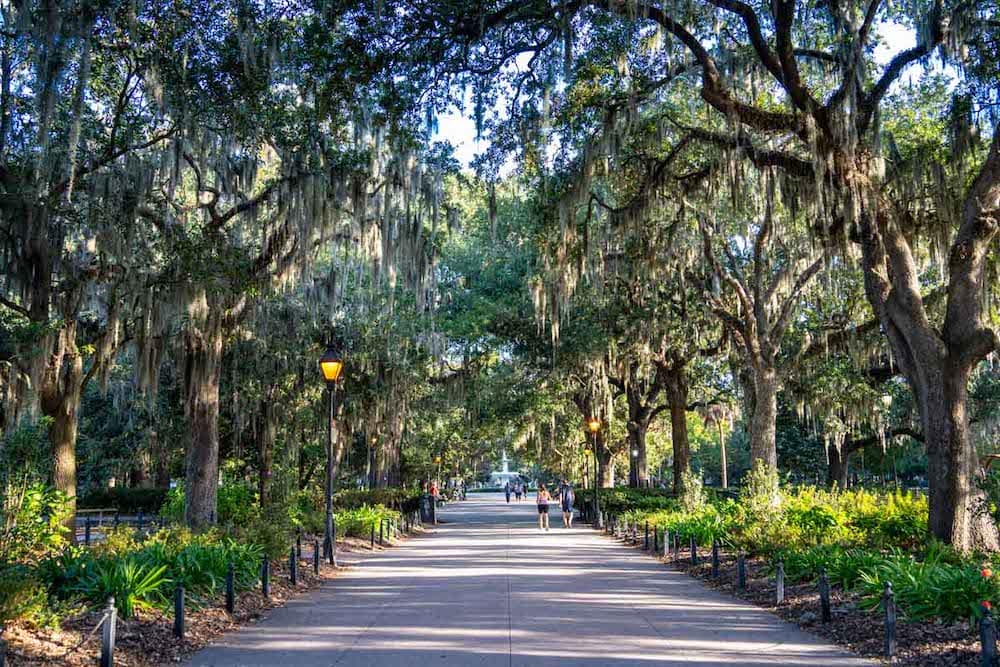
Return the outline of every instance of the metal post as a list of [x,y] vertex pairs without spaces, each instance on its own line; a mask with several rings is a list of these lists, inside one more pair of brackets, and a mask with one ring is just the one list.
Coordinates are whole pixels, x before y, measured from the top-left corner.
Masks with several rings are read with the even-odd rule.
[[891,582],[887,581],[884,586],[883,601],[885,620],[884,657],[891,662],[895,656],[896,648],[896,612],[894,596]]
[[174,619],[173,632],[175,637],[183,639],[185,630],[185,616],[184,589],[183,585],[179,584],[175,587],[174,604]]
[[653,533],[653,538],[652,553],[655,555],[659,553],[659,528],[656,526],[654,526]]
[[262,594],[266,597],[270,597],[270,565],[267,556],[265,555],[262,560],[261,576]]
[[384,547],[384,530],[385,520],[380,518],[379,525],[379,545]]
[[329,383],[327,387],[328,401],[326,477],[325,482],[325,520],[324,545],[330,564],[334,563],[334,559],[333,512],[333,437],[335,410],[335,387]]
[[680,537],[678,532],[675,532],[674,535],[673,554],[673,558],[675,561],[679,560],[680,546]]
[[297,532],[296,539],[296,558],[301,560],[302,556],[302,535],[301,529]]
[[649,530],[649,524],[647,520],[644,524],[644,539],[643,550],[647,551],[650,549]]
[[670,532],[668,528],[664,528],[663,541],[662,547],[663,553],[663,557],[666,558],[669,556],[669,552],[671,541],[671,536]]
[[776,566],[776,604],[781,605],[784,601],[785,576],[784,565],[782,561],[779,561]]
[[109,598],[105,617],[102,628],[102,641],[100,663],[100,667],[113,667],[116,636],[117,611],[115,605],[115,598]]
[[319,575],[320,567],[320,560],[319,541],[315,539],[314,543],[313,558],[313,567],[314,575]]
[[375,541],[375,527],[374,522],[370,528],[370,548],[374,551]]
[[737,588],[743,591],[746,587],[746,575],[745,556],[742,552],[737,555]]
[[143,516],[143,512],[140,508],[137,515],[137,530],[141,533],[143,529],[144,518]]
[[819,580],[819,589],[821,608],[821,619],[823,623],[828,623],[832,620],[830,604],[830,596],[829,584],[825,568],[821,568]]
[[90,546],[91,542],[91,517],[88,515],[85,519],[85,529],[84,542],[86,546]]
[[691,565],[697,565],[698,563],[697,542],[696,538],[693,534],[690,538],[690,561]]
[[296,550],[294,546],[290,550],[289,566],[290,568],[290,582],[292,586],[296,586],[298,582],[298,560],[296,556]]
[[231,615],[235,613],[235,571],[233,562],[229,561],[227,570],[225,586],[225,602],[227,612]]
[[594,505],[595,515],[601,517],[600,500],[600,473],[599,469],[600,465],[598,454],[598,449],[597,432],[591,431],[594,462]]
[[116,509],[114,516],[114,528],[116,528],[116,530],[119,525],[120,519],[120,514],[119,510]]
[[718,541],[714,536],[712,540],[711,563],[711,572],[713,578],[717,578],[719,574],[720,563],[719,558],[719,548]]
[[984,604],[982,610],[983,615],[980,621],[981,663],[981,667],[995,667],[997,659],[996,636],[996,626],[989,609]]

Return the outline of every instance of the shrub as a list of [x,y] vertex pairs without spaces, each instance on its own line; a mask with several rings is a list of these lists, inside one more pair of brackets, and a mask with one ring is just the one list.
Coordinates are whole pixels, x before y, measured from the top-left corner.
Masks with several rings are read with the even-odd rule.
[[44,586],[35,578],[31,569],[23,565],[0,565],[0,626],[10,620],[35,620],[44,614],[47,608],[48,597]]
[[56,551],[66,544],[67,529],[63,524],[69,514],[67,498],[63,493],[37,482],[24,484],[10,480],[5,487],[0,487],[0,563],[14,563],[45,556]]
[[398,512],[388,509],[383,506],[364,506],[354,509],[341,511],[336,514],[337,529],[339,534],[357,537],[368,537],[373,529],[378,530],[380,522],[384,520],[392,520],[398,522],[401,516]]
[[151,608],[166,600],[164,592],[171,580],[166,576],[167,565],[145,565],[133,556],[95,560],[87,575],[78,582],[76,590],[85,599],[98,606],[106,602],[109,597],[114,597],[116,607],[123,618],[128,619],[133,617],[136,611]]
[[[247,483],[241,482],[227,482],[218,488],[217,507],[218,524],[237,527],[245,527],[257,520],[259,516],[259,510],[256,491]],[[164,520],[174,523],[182,523],[184,519],[184,512],[185,502],[183,485],[179,484],[174,488],[169,490],[159,510],[159,514]]]

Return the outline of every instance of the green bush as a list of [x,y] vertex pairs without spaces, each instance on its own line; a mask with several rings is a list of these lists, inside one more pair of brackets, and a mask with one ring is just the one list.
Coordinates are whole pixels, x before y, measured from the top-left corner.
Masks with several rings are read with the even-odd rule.
[[77,582],[76,590],[82,597],[96,606],[105,603],[110,597],[114,597],[116,607],[123,618],[127,619],[132,618],[137,610],[149,609],[161,604],[167,599],[165,592],[171,581],[167,576],[167,566],[163,564],[155,565],[142,563],[136,556],[126,556],[95,560],[84,577]]
[[45,588],[35,577],[31,569],[23,565],[0,565],[0,627],[7,621],[18,620],[34,620],[43,615],[47,609],[48,598]]
[[384,520],[392,520],[398,524],[401,518],[400,513],[382,506],[364,506],[358,508],[336,512],[336,521],[338,534],[357,537],[369,537],[373,528],[378,531],[380,522]]
[[63,525],[69,514],[69,506],[65,494],[38,482],[22,484],[18,481],[10,480],[4,488],[0,486],[0,564],[33,560],[59,550],[67,543],[68,529]]
[[[258,519],[259,515],[259,508],[256,490],[247,482],[239,482],[225,483],[218,488],[217,507],[218,524],[239,527],[246,526]],[[160,516],[166,521],[174,523],[183,523],[185,503],[183,484],[179,484],[167,492],[159,511]]]

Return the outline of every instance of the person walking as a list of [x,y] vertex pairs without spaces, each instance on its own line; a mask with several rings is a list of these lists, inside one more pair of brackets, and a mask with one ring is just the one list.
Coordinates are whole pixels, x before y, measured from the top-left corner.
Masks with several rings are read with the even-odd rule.
[[511,485],[509,481],[506,481],[504,488],[506,501],[509,505],[511,497]]
[[515,502],[521,502],[524,489],[523,485],[519,479],[514,486]]
[[564,528],[572,528],[575,496],[572,485],[568,481],[564,479],[561,483],[559,494]]
[[539,484],[536,501],[539,517],[539,530],[549,531],[549,503],[551,497],[544,484]]

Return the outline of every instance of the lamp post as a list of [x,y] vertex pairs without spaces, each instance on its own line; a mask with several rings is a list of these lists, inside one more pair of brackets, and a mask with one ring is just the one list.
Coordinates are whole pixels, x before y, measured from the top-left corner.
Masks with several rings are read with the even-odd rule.
[[639,450],[636,447],[631,450],[632,465],[631,466],[632,486],[636,488],[640,488],[640,479],[638,465]]
[[325,507],[324,550],[329,563],[334,563],[333,505],[333,491],[334,477],[333,460],[334,423],[336,412],[337,387],[344,366],[341,351],[335,343],[331,342],[326,351],[319,361],[320,369],[326,384],[328,400],[327,439],[327,454],[325,488]]
[[366,463],[366,487],[369,491],[374,487],[372,478],[373,472],[373,465],[374,447],[377,442],[377,435],[372,435],[368,443]]
[[591,435],[594,459],[594,512],[596,527],[599,529],[603,527],[602,522],[599,497],[600,493],[600,486],[599,461],[597,441],[597,435],[601,427],[601,423],[599,419],[595,417],[591,417],[586,421],[587,428]]

